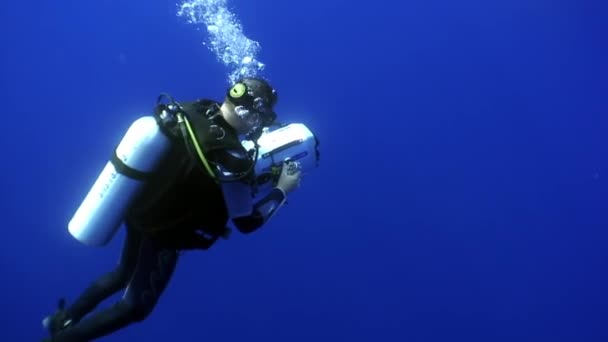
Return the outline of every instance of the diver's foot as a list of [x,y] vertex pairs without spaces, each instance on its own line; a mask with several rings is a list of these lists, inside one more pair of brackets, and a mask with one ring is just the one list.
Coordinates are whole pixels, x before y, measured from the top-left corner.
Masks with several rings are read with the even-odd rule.
[[62,297],[59,302],[57,311],[55,313],[44,318],[42,322],[43,327],[48,331],[51,337],[56,335],[59,332],[67,328],[72,324],[72,320],[68,318],[67,312],[65,309],[65,301]]

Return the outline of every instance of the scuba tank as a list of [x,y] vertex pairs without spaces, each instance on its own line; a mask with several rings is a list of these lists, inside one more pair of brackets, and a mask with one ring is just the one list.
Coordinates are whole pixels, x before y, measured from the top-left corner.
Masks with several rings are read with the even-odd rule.
[[[257,151],[254,169],[253,181],[247,182],[227,182],[222,184],[225,202],[230,218],[236,218],[252,214],[254,203],[264,197],[277,184],[284,162],[297,161],[301,164],[301,170],[303,174],[309,173],[319,165],[319,141],[307,126],[301,123],[292,123],[273,130],[266,127],[257,140]],[[255,141],[245,140],[241,143],[245,149],[252,151],[255,147]]]
[[[160,94],[154,116],[143,116],[132,123],[81,204],[68,224],[69,233],[77,240],[86,245],[93,246],[104,246],[111,240],[120,227],[129,208],[146,184],[147,178],[170,151],[174,139],[191,139],[201,162],[211,177],[217,178],[223,190],[225,203],[231,218],[249,215],[252,211],[254,202],[267,194],[276,185],[284,162],[297,160],[302,166],[302,172],[306,173],[317,166],[319,158],[318,141],[314,135],[305,125],[296,123],[283,126],[272,131],[268,128],[264,129],[259,136],[241,142],[242,146],[250,151],[256,150],[252,171],[247,178],[230,180],[214,177],[214,169],[206,159],[188,119],[182,112],[182,108],[168,95]],[[168,97],[171,103],[166,106],[160,104],[162,97]]]
[[151,116],[143,116],[132,123],[121,141],[116,148],[112,157],[106,164],[81,204],[68,224],[68,230],[73,237],[85,245],[94,246],[102,246],[107,244],[115,234],[122,223],[126,211],[145,183],[147,174],[153,171],[169,150],[171,141],[161,130],[155,117]]

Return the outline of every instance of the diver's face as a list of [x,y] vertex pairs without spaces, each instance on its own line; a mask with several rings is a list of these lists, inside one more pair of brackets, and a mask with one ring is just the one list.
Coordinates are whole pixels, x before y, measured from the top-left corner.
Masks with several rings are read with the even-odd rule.
[[221,111],[224,118],[239,134],[246,134],[261,124],[261,119],[259,113],[249,110],[242,106],[235,106],[231,103],[229,101],[225,101],[221,107]]

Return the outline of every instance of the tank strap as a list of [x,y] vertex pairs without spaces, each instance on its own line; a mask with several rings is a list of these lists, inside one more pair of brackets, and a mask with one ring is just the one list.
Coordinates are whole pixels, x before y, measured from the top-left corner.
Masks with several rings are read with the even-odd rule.
[[115,152],[114,152],[111,158],[111,162],[119,173],[128,177],[129,178],[141,181],[146,181],[153,174],[148,172],[143,172],[132,168],[122,162]]

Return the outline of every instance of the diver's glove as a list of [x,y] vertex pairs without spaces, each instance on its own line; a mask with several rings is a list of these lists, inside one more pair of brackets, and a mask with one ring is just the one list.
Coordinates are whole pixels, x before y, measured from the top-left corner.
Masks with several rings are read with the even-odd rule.
[[55,336],[59,332],[71,326],[73,322],[68,316],[65,307],[65,299],[61,298],[58,303],[58,307],[57,311],[53,314],[44,318],[42,323],[44,328],[48,331],[51,336]]
[[291,161],[285,163],[282,168],[281,174],[277,183],[276,187],[282,191],[286,194],[292,191],[300,186],[300,182],[302,176],[300,163],[296,161]]

